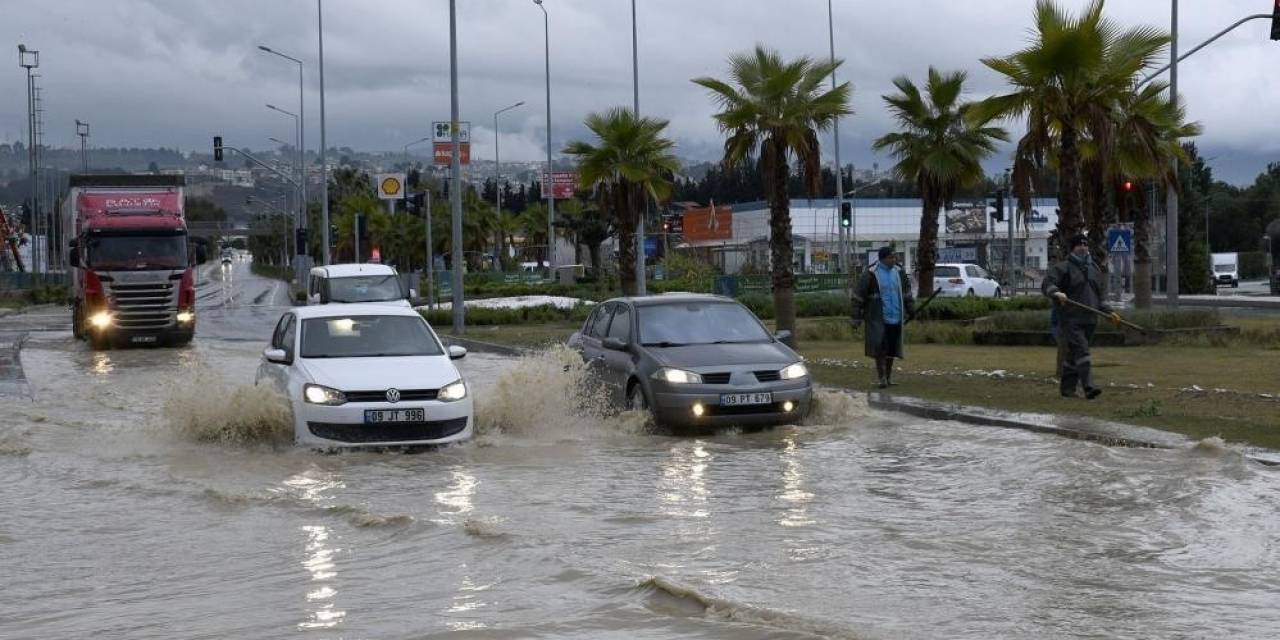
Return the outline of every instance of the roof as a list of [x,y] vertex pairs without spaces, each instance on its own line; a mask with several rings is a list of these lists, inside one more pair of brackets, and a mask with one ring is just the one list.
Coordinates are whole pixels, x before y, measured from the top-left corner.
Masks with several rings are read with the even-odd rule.
[[291,312],[300,319],[331,318],[340,318],[354,316],[406,316],[421,317],[419,313],[410,307],[383,303],[343,303],[339,304],[316,305],[292,308]]
[[325,266],[315,267],[310,272],[319,276],[332,278],[351,277],[366,275],[397,275],[396,269],[388,265],[367,263],[350,263],[346,264],[333,264]]
[[712,294],[677,292],[674,292],[651,296],[614,298],[605,302],[615,302],[620,301],[630,303],[635,306],[654,306],[664,304],[677,304],[693,302],[735,302],[730,298]]

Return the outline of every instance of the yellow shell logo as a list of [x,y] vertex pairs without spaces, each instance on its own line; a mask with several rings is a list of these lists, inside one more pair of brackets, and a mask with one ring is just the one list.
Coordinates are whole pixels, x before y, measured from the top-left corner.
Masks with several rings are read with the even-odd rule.
[[383,193],[390,195],[396,195],[400,193],[401,187],[400,181],[394,177],[388,177],[383,179],[381,185]]

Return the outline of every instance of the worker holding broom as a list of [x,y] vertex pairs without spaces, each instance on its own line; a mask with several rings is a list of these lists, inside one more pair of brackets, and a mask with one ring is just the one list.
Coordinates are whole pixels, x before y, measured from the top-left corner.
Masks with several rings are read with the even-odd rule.
[[1078,384],[1087,399],[1096,399],[1102,392],[1093,379],[1091,363],[1090,343],[1096,331],[1099,317],[1104,317],[1119,325],[1123,320],[1106,302],[1106,282],[1099,268],[1091,259],[1087,236],[1079,234],[1071,239],[1068,259],[1054,265],[1049,271],[1042,285],[1042,293],[1054,301],[1060,326],[1059,335],[1060,347],[1064,353],[1060,374],[1060,392],[1063,397],[1075,397]]

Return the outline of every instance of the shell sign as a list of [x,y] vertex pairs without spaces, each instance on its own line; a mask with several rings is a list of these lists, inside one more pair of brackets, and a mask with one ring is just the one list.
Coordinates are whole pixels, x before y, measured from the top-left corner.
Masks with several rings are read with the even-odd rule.
[[402,173],[391,173],[387,174],[377,174],[374,178],[377,189],[379,199],[386,200],[392,200],[404,198],[406,174]]

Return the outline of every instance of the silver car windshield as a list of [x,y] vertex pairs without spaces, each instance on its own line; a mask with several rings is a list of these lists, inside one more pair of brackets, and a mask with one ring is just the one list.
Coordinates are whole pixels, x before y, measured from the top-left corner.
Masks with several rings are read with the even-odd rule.
[[348,303],[395,301],[404,297],[400,287],[399,279],[393,275],[382,275],[378,276],[357,276],[332,278],[328,279],[329,300],[333,302]]
[[410,316],[352,316],[305,319],[302,323],[302,329],[300,350],[302,358],[333,358],[419,356],[436,356],[444,354],[442,348],[432,335],[423,319]]
[[639,337],[641,344],[652,346],[673,346],[711,344],[764,342],[772,341],[771,337],[752,313],[740,304],[728,302],[687,302],[674,304],[644,305],[638,307]]

